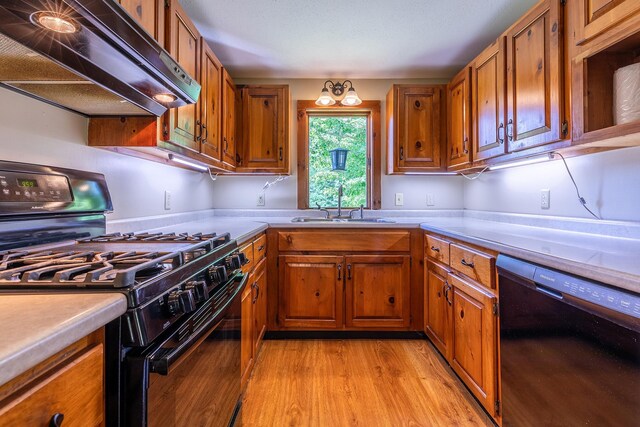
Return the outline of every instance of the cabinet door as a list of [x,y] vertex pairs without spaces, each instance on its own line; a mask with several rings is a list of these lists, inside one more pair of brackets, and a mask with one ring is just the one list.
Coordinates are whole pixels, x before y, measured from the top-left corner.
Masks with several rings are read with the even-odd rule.
[[249,378],[253,364],[254,350],[254,321],[253,317],[254,307],[254,279],[252,274],[248,280],[245,288],[243,291],[241,299],[241,356],[241,384],[244,385]]
[[578,0],[577,5],[576,12],[578,16],[577,20],[576,39],[577,45],[582,45],[611,29],[630,17],[640,12],[640,2],[636,0]]
[[134,18],[141,27],[145,30],[162,46],[164,46],[165,12],[165,4],[163,0],[117,0],[120,5]]
[[432,342],[444,356],[448,360],[450,360],[452,351],[451,344],[453,340],[452,315],[453,293],[452,288],[449,284],[447,279],[449,272],[446,268],[437,264],[425,260],[426,270],[425,290],[424,294],[425,300],[424,302],[425,310],[424,318],[425,322],[425,332]]
[[461,279],[449,273],[448,280],[453,287],[453,340],[451,365],[476,397],[491,415],[495,417],[495,406],[497,383],[497,323],[493,308],[497,298],[479,285]]
[[415,87],[398,87],[397,92],[397,101],[398,111],[397,115],[398,139],[395,149],[397,157],[398,170],[402,171],[406,169],[410,170],[414,168],[439,168],[441,164],[441,150],[442,141],[441,114],[445,114],[441,109],[441,101],[442,91],[440,87],[428,86],[417,86]]
[[343,257],[337,256],[305,255],[298,256],[288,255],[279,257],[279,326],[303,329],[333,329],[343,327],[343,305],[344,261]]
[[514,26],[507,33],[507,52],[506,56],[507,70],[507,121],[505,125],[507,137],[507,151],[512,152],[550,143],[562,139],[563,104],[564,100],[563,93],[562,21],[559,0],[548,0],[537,5]]
[[236,166],[236,88],[234,83],[227,71],[223,68],[223,85],[222,89],[223,105],[222,138],[222,156],[221,160],[225,163],[232,166]]
[[471,119],[470,116],[471,103],[470,92],[470,68],[466,67],[452,79],[447,88],[448,124],[448,142],[447,146],[448,164],[449,167],[466,165],[471,161],[470,152]]
[[[180,5],[177,0],[171,0],[170,4],[168,21],[169,29],[167,33],[169,52],[173,58],[177,61],[192,78],[199,79],[200,72],[201,38],[197,30]],[[198,152],[200,151],[200,142],[202,130],[200,124],[200,107],[199,103],[171,109],[166,114],[165,126],[168,132],[165,139],[189,149]]]
[[383,328],[387,327],[400,328],[408,327],[410,323],[410,301],[409,297],[410,287],[410,259],[409,255],[395,256],[349,256],[345,257],[346,267],[346,327]]
[[254,286],[255,299],[254,308],[254,356],[257,356],[263,338],[267,328],[267,286],[266,263],[266,259],[263,259],[255,270]]
[[473,122],[474,126],[473,139],[473,161],[491,158],[505,153],[504,139],[505,135],[505,71],[504,56],[505,42],[504,37],[500,37],[497,41],[483,52],[475,59],[472,71],[472,86]]
[[201,81],[202,87],[200,100],[201,108],[202,135],[201,140],[201,152],[206,155],[216,160],[220,160],[221,156],[220,147],[221,142],[222,108],[222,77],[223,73],[222,65],[213,52],[206,43],[203,43],[202,50],[202,74]]
[[239,165],[244,169],[261,170],[273,172],[288,172],[288,131],[289,95],[288,86],[258,87],[249,86],[242,89],[242,112],[243,116],[242,125],[242,139]]

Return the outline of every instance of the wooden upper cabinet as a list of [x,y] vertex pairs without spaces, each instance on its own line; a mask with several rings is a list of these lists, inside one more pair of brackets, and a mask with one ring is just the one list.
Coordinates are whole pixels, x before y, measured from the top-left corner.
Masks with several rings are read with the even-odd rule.
[[146,31],[162,46],[164,46],[165,36],[165,0],[116,0],[136,21],[142,28]]
[[238,144],[238,171],[249,172],[255,171],[277,173],[289,173],[289,167],[289,90],[288,85],[268,85],[263,86],[246,86],[241,89],[242,109],[242,140]]
[[410,264],[408,255],[391,256],[387,255],[379,256],[369,255],[345,256],[346,299],[345,297],[346,317],[346,327],[362,327],[381,328],[394,327],[399,328],[408,327],[410,323]]
[[453,274],[449,274],[448,281],[453,288],[452,305],[453,315],[453,344],[451,350],[451,365],[476,397],[492,416],[496,416],[497,382],[497,321],[494,312],[494,305],[497,299],[493,294],[477,285],[459,278]]
[[633,16],[640,13],[640,2],[637,0],[577,0],[577,6],[576,35],[575,39],[577,45],[582,45],[599,36]]
[[207,43],[202,43],[202,56],[201,60],[202,66],[201,83],[202,87],[200,100],[201,110],[202,135],[201,140],[201,153],[217,161],[221,160],[221,141],[222,113],[222,82],[223,70],[222,65]]
[[394,85],[387,95],[388,145],[387,157],[389,165],[389,173],[418,172],[426,172],[442,169],[444,163],[441,156],[446,138],[446,99],[445,92],[446,86],[440,85]]
[[473,160],[481,160],[491,158],[505,153],[504,141],[505,137],[505,124],[504,120],[505,108],[505,60],[504,56],[505,46],[505,37],[500,37],[497,41],[482,52],[474,61],[472,71],[472,103],[473,109],[472,113],[473,121]]
[[[199,79],[201,56],[201,36],[177,0],[170,0],[168,16],[167,46],[171,55],[193,79]],[[168,134],[164,135],[164,139],[185,147],[196,152],[200,152],[200,141],[202,134],[202,129],[200,123],[200,107],[199,103],[184,106],[179,108],[170,109],[164,116],[164,127]]]
[[223,107],[222,132],[221,148],[222,152],[221,160],[228,165],[235,167],[236,165],[236,86],[226,69],[223,69],[222,92]]
[[564,136],[563,129],[564,113],[562,36],[563,26],[560,0],[548,0],[538,4],[506,32],[507,102],[507,114],[505,123],[507,151],[513,152],[561,140]]
[[471,73],[470,67],[465,67],[448,83],[447,90],[448,126],[447,151],[447,166],[450,168],[463,166],[469,164],[471,160],[471,95],[470,91]]
[[332,329],[341,328],[343,324],[343,310],[344,258],[340,256],[306,255],[287,255],[279,257],[279,293],[278,322],[280,327],[288,328],[319,329]]

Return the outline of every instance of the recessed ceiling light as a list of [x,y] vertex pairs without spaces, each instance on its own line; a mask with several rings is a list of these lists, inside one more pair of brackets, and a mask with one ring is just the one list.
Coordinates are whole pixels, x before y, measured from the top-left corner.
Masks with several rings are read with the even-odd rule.
[[43,11],[37,12],[31,15],[31,21],[49,30],[59,33],[66,34],[70,34],[78,32],[80,30],[80,26],[74,22],[71,18],[54,12]]
[[157,94],[152,97],[156,100],[161,103],[170,103],[176,100],[176,96],[169,94]]

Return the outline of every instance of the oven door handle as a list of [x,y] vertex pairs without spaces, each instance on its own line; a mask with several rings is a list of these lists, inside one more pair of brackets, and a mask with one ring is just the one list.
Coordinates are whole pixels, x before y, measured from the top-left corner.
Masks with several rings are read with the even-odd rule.
[[[248,274],[243,274],[239,284],[236,288],[233,294],[228,300],[223,307],[222,306],[208,323],[199,329],[200,330],[189,337],[178,346],[168,352],[164,351],[160,347],[159,351],[151,353],[148,357],[150,364],[150,372],[156,373],[162,375],[168,375],[171,370],[173,364],[177,362],[183,354],[188,353],[191,348],[205,338],[218,324],[224,317],[228,309],[236,298],[240,295],[248,280]],[[235,281],[240,276],[236,276]]]

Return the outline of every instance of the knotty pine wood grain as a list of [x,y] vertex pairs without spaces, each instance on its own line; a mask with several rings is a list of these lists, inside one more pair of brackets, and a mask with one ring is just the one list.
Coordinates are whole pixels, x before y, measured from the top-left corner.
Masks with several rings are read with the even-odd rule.
[[241,426],[492,426],[493,424],[428,341],[419,340],[271,340],[265,342],[243,400]]

